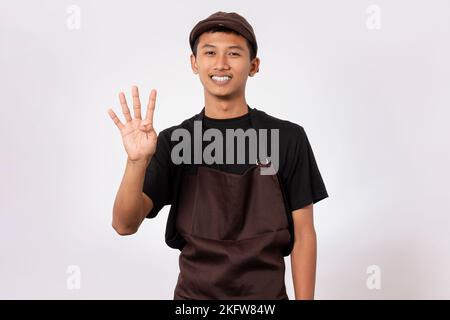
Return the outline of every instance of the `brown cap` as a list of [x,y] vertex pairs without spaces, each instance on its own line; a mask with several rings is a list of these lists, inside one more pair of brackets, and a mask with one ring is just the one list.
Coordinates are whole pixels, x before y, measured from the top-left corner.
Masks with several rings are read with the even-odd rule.
[[193,52],[193,47],[196,40],[201,34],[210,29],[214,27],[219,27],[221,26],[226,27],[238,33],[248,40],[251,44],[253,48],[256,56],[257,50],[257,44],[255,35],[252,26],[248,23],[246,19],[240,15],[234,12],[227,13],[227,12],[218,11],[205,19],[200,21],[195,25],[190,34],[189,38],[190,46]]

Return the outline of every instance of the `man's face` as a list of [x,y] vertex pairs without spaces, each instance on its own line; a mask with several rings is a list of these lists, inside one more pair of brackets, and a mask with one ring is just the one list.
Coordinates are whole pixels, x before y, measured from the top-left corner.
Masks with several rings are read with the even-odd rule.
[[[250,62],[250,54],[245,37],[231,33],[218,32],[210,33],[206,32],[200,36],[197,48],[197,58],[191,53],[191,65],[194,73],[198,73],[206,93],[221,99],[229,99],[240,95],[244,95],[246,82],[249,75],[252,76],[258,71],[259,65],[259,58],[256,57]],[[218,79],[212,76],[218,76]]]

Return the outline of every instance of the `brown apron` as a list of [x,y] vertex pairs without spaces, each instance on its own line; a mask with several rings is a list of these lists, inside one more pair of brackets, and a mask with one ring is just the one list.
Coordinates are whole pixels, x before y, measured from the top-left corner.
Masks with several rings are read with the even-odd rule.
[[277,175],[261,175],[261,168],[266,165],[258,163],[250,167],[242,175],[223,171],[202,165],[196,166],[194,170],[183,174],[176,219],[176,227],[179,233],[186,241],[179,258],[180,271],[174,294],[174,300],[185,299],[195,300],[208,299],[288,299],[284,282],[285,272],[284,256],[291,245],[291,236],[285,201],[280,183]]

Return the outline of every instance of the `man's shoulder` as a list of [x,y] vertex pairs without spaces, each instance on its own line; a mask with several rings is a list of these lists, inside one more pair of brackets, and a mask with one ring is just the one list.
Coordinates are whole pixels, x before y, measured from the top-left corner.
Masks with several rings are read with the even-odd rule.
[[259,110],[255,108],[255,111],[262,128],[273,129],[279,129],[281,134],[282,133],[289,135],[301,134],[304,130],[302,125],[285,119],[279,118],[265,112],[266,111]]

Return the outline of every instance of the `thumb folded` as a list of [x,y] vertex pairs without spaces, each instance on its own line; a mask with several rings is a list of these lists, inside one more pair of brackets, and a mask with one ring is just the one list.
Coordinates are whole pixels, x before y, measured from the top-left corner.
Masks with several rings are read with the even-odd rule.
[[150,121],[146,120],[144,121],[142,121],[140,125],[140,129],[144,131],[147,131],[149,129],[148,126],[150,123]]

